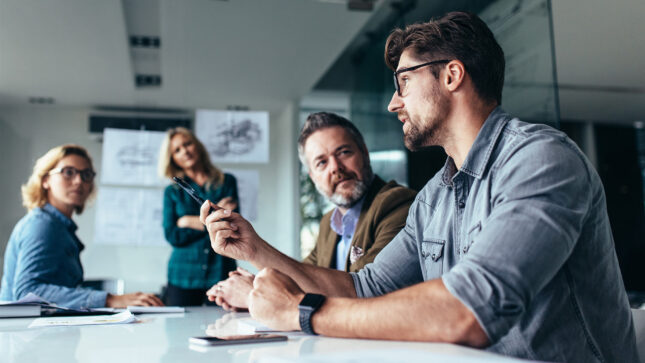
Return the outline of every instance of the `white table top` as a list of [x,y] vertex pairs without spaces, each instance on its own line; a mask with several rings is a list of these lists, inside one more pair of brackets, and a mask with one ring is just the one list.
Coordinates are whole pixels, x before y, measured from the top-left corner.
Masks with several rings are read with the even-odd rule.
[[138,315],[142,322],[132,324],[85,326],[27,328],[34,318],[0,318],[0,361],[21,363],[26,362],[134,362],[138,363],[155,362],[215,362],[219,363],[234,362],[335,362],[344,361],[397,362],[402,361],[449,362],[525,362],[477,350],[449,344],[345,339],[311,336],[300,333],[290,333],[288,342],[279,342],[199,348],[191,347],[188,342],[188,337],[218,334],[248,334],[253,328],[244,322],[249,320],[248,314],[228,313],[217,307],[188,308],[185,314],[152,314]]

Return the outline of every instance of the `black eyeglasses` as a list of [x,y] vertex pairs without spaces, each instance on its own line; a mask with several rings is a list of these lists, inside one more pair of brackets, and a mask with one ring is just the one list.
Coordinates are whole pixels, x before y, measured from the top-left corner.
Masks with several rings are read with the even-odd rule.
[[400,85],[400,80],[399,82],[398,76],[402,73],[415,70],[422,67],[435,64],[446,63],[450,62],[450,60],[436,60],[434,61],[428,62],[413,66],[412,67],[404,68],[398,70],[393,73],[394,83],[395,89],[398,95],[401,97],[403,92]]
[[60,173],[65,179],[70,180],[74,179],[77,174],[80,174],[82,181],[88,183],[92,182],[96,174],[92,169],[86,169],[80,170],[70,166],[63,167],[54,169],[49,172],[50,175]]

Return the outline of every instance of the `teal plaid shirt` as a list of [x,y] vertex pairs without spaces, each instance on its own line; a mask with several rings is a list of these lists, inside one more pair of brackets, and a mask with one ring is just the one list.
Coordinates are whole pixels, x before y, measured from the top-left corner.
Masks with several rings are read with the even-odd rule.
[[[235,270],[236,266],[235,260],[214,253],[211,247],[207,230],[199,231],[188,228],[177,228],[177,220],[181,217],[187,215],[199,216],[200,206],[187,193],[179,188],[175,183],[167,187],[164,192],[163,226],[166,240],[174,247],[168,264],[168,283],[186,289],[207,289],[220,280],[227,278],[229,271]],[[230,196],[239,201],[235,177],[226,173],[223,184],[212,188],[202,188],[189,178],[184,178],[198,193],[202,198],[207,199],[215,203],[224,198]],[[240,212],[238,207],[234,212]]]

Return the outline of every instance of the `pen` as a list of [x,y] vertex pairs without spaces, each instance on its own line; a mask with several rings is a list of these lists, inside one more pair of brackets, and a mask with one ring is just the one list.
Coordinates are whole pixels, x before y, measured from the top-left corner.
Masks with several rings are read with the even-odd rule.
[[[173,177],[172,179],[197,202],[200,206],[206,201],[197,194],[197,193],[186,181],[179,177]],[[210,211],[209,209],[209,214],[215,210],[211,205]]]

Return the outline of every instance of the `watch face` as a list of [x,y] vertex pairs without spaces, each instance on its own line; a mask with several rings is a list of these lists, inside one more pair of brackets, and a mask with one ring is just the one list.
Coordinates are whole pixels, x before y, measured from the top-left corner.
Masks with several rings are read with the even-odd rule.
[[325,298],[323,295],[313,294],[305,294],[304,298],[300,301],[299,307],[306,307],[317,308],[323,302]]

